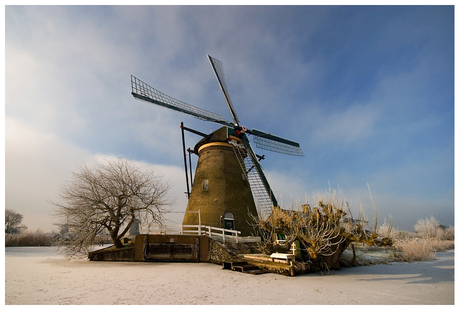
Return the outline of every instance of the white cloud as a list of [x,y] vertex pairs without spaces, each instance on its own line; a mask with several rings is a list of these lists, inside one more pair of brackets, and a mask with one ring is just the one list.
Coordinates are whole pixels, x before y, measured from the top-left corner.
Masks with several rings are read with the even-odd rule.
[[331,143],[348,144],[371,136],[374,130],[374,126],[378,118],[378,112],[370,106],[351,105],[349,108],[342,112],[334,111],[324,111],[315,121],[321,126],[316,126],[312,134],[312,139],[319,144],[327,144]]
[[306,196],[304,195],[309,195],[311,190],[311,186],[305,182],[305,179],[297,176],[291,173],[286,173],[281,171],[275,170],[268,170],[264,172],[270,184],[272,191],[274,192],[280,206],[288,208],[292,206],[295,208],[298,200],[302,203],[305,203]]
[[17,119],[7,116],[5,127],[5,152],[6,156],[5,179],[6,208],[14,210],[24,215],[23,223],[31,229],[51,229],[53,220],[50,216],[53,207],[46,201],[56,197],[59,185],[62,180],[69,177],[71,171],[84,162],[91,158],[91,154],[62,140],[54,134],[38,132]]
[[[72,171],[76,171],[80,165],[85,164],[91,165],[97,159],[108,155],[93,154],[70,143],[51,133],[38,132],[17,119],[10,117],[6,117],[5,146],[6,150],[5,189],[6,198],[4,206],[8,209],[12,209],[24,215],[23,222],[30,230],[41,229],[49,232],[54,228],[52,215],[53,207],[48,201],[57,199],[61,182],[69,178]],[[173,185],[170,193],[172,197],[177,197],[176,202],[172,209],[176,211],[185,210],[186,205],[185,190],[185,179],[183,169],[176,166],[166,166],[141,163],[147,167],[152,168]]]

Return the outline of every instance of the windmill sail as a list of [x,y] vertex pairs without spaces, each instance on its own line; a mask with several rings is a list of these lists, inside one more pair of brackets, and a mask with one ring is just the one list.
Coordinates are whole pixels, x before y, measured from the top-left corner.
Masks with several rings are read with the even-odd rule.
[[265,217],[271,213],[273,206],[278,206],[278,203],[274,194],[266,178],[262,168],[252,148],[246,135],[242,136],[243,148],[234,148],[234,152],[247,179],[254,197],[255,202],[259,210],[259,216]]
[[225,77],[223,69],[223,65],[221,61],[214,58],[208,55],[207,55],[212,67],[220,87],[222,91],[231,115],[234,122],[237,127],[240,123],[237,115],[232,103],[229,92],[228,91],[225,79]]
[[221,115],[205,110],[170,97],[150,86],[139,79],[131,75],[131,81],[132,95],[137,99],[145,101],[187,114],[191,115],[199,119],[214,122],[226,126],[233,127],[233,124],[224,119]]
[[[256,129],[246,131],[248,133],[253,135],[253,140],[257,147],[267,150],[295,156],[304,156],[299,144],[299,143],[273,135]],[[223,66],[221,61],[209,55],[207,55],[220,87],[222,91],[233,120],[235,125],[239,126],[240,122],[232,103],[229,92],[227,88]]]
[[274,205],[276,206],[277,204],[276,198],[270,188],[266,186],[268,183],[263,175],[259,171],[256,166],[261,168],[256,158],[254,158],[248,154],[245,150],[238,148],[234,148],[234,152],[247,179],[249,183],[253,196],[256,205],[258,209],[259,217],[262,218],[266,218],[271,212]]
[[289,155],[298,156],[304,156],[304,155],[300,147],[300,144],[294,141],[279,137],[256,129],[251,129],[253,130],[247,132],[253,135],[253,141],[256,145],[259,148]]

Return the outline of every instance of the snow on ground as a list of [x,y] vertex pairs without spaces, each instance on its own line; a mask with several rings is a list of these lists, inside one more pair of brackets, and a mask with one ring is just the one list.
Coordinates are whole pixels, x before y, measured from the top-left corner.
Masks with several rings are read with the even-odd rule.
[[222,269],[219,265],[204,263],[173,263],[157,262],[153,263],[123,262],[92,262],[85,259],[75,259],[69,260],[55,252],[56,248],[42,247],[5,248],[5,305],[126,305],[146,304],[155,305],[188,305],[192,304],[211,305],[281,305],[301,304],[344,305],[362,304],[366,305],[405,304],[454,304],[454,250],[438,253],[436,261],[343,268],[326,275],[319,273],[290,277],[274,274],[251,275]]

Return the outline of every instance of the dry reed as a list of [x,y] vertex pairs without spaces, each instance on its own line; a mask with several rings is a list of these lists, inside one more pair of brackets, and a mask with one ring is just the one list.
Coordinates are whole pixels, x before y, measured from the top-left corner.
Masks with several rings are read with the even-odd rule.
[[434,238],[414,238],[412,239],[396,240],[394,243],[396,249],[403,252],[398,258],[399,261],[411,262],[414,261],[435,260],[435,252],[442,252],[454,248],[454,241],[450,240],[442,240]]

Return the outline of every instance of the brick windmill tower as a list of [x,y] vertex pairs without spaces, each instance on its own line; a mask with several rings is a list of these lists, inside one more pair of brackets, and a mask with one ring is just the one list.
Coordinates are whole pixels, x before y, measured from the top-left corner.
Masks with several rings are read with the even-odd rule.
[[202,120],[209,121],[223,125],[223,127],[204,137],[196,144],[194,151],[199,157],[192,189],[183,221],[183,225],[203,225],[238,230],[246,237],[254,234],[252,223],[253,217],[269,215],[274,207],[279,205],[259,162],[264,156],[256,155],[248,139],[248,135],[253,136],[253,141],[258,148],[264,149],[290,155],[303,156],[299,143],[289,140],[255,129],[250,130],[241,125],[232,103],[224,77],[223,67],[220,61],[208,55],[208,57],[230,112],[233,122],[228,121],[220,115],[210,112],[175,99],[162,93],[131,75],[132,96],[138,99],[191,115]]

